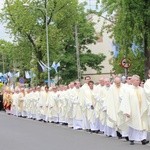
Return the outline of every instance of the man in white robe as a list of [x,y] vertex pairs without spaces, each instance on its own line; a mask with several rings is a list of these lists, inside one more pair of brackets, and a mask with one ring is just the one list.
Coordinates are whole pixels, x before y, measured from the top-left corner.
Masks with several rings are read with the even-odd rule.
[[15,88],[15,91],[12,95],[12,104],[11,111],[13,115],[18,116],[18,105],[19,93],[19,89],[17,88]]
[[85,108],[86,116],[88,123],[89,123],[91,132],[98,133],[99,129],[97,126],[96,121],[95,110],[95,106],[96,102],[95,95],[96,90],[95,89],[94,83],[93,81],[89,81],[88,83],[89,89],[88,89],[83,93],[86,95],[83,95],[84,99]]
[[81,97],[83,97],[80,87],[81,85],[79,81],[76,81],[75,84],[75,88],[73,90],[73,96],[72,94],[73,98],[73,129],[81,130],[82,128],[83,113],[82,110],[83,102],[83,98]]
[[21,88],[20,90],[18,102],[18,116],[24,116],[24,110],[23,105],[24,107],[24,101],[25,93],[24,88]]
[[26,91],[24,99],[24,110],[26,114],[26,118],[27,117],[29,116],[30,104],[30,89],[26,89]]
[[143,88],[139,86],[140,82],[140,77],[137,75],[133,75],[132,78],[132,83],[133,85],[128,92],[128,95],[126,92],[126,97],[125,95],[126,100],[121,102],[123,106],[121,110],[122,110],[123,113],[129,121],[127,122],[129,127],[129,136],[130,144],[133,145],[134,145],[134,141],[141,141],[143,145],[144,145],[150,142],[145,139],[147,139],[148,123],[148,105],[146,96]]
[[[83,104],[82,109],[83,115],[83,119],[82,124],[83,122],[83,127],[81,127],[85,130],[89,131],[90,129],[90,125],[87,119],[86,112],[86,108],[85,104]],[[91,77],[90,76],[86,76],[85,78],[85,82],[81,88],[82,95],[85,95],[86,97],[86,91],[90,89],[88,85],[88,82],[91,81]],[[85,101],[84,97],[83,96],[83,101]]]
[[38,113],[37,120],[41,121],[44,120],[42,121],[47,122],[48,120],[48,118],[46,116],[48,108],[48,106],[46,106],[48,95],[48,91],[49,91],[48,87],[43,87],[45,86],[41,87],[41,89],[39,95],[39,99],[37,105]]
[[105,77],[101,77],[99,80],[99,83],[96,87],[96,98],[95,96],[96,100],[95,110],[96,122],[97,128],[99,128],[101,134],[102,133],[104,132],[105,113],[103,112],[104,98],[104,87],[105,83],[104,81]]
[[[149,77],[146,81],[144,85],[144,89],[148,102],[150,107],[150,70],[148,70],[148,77]],[[150,116],[150,112],[149,110],[149,114]]]
[[67,118],[67,96],[68,98],[67,91],[67,87],[66,86],[62,86],[60,87],[59,96],[59,105],[58,103],[59,107],[58,105],[59,109],[59,122],[63,125],[68,125],[67,120],[66,116]]
[[74,82],[71,82],[69,85],[69,89],[67,91],[67,96],[68,94],[67,101],[67,119],[68,127],[73,127],[73,110],[72,112],[73,108],[73,103],[72,102],[73,100],[73,96]]
[[116,135],[117,137],[116,132],[114,128],[112,128],[112,124],[114,123],[111,123],[107,115],[107,105],[110,105],[108,104],[110,100],[109,98],[108,100],[108,96],[111,85],[111,82],[109,78],[105,78],[104,82],[105,80],[104,93],[104,99],[105,99],[103,107],[103,111],[105,114],[106,119],[105,117],[106,120],[105,121],[104,134],[109,137],[116,137]]
[[110,122],[108,126],[113,130],[111,131],[115,131],[116,130],[118,138],[122,138],[122,137],[118,128],[118,127],[121,123],[121,121],[120,117],[118,113],[119,113],[120,103],[122,100],[124,93],[124,85],[125,84],[121,83],[121,78],[119,77],[115,77],[114,82],[111,86],[108,94],[107,112],[107,115]]
[[58,124],[59,122],[59,114],[58,103],[59,97],[58,96],[57,87],[53,86],[52,89],[52,90],[49,95],[48,100],[48,108],[49,122]]
[[36,120],[37,114],[37,105],[39,98],[39,96],[38,92],[35,87],[34,87],[30,95],[31,97],[30,96],[31,100],[31,115],[33,120]]

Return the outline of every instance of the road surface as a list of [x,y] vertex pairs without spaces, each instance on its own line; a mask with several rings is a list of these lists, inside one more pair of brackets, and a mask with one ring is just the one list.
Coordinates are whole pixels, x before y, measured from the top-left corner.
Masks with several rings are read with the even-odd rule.
[[0,150],[138,150],[136,149],[145,150],[150,150],[150,144],[146,145],[141,145],[141,143],[137,143],[134,145],[129,145],[129,143],[124,140],[119,140],[116,138],[110,138],[100,134],[92,134],[85,131],[80,131],[74,130],[65,126],[53,124],[51,123],[47,123],[36,121],[29,119],[20,118],[10,115],[5,114],[7,113],[1,112],[0,113]]

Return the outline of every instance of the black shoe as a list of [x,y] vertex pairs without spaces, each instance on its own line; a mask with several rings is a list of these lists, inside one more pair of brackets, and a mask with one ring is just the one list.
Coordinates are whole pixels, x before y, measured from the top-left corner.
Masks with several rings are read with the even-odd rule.
[[118,139],[122,139],[122,136],[120,132],[118,131],[116,131]]
[[145,139],[141,141],[143,146],[144,145],[145,145],[149,143],[149,141]]
[[91,129],[86,129],[87,132],[91,132]]
[[77,130],[82,130],[82,128],[78,128]]
[[67,126],[69,124],[67,123],[62,123],[62,125]]
[[103,131],[99,131],[99,134],[104,134],[104,132]]
[[129,138],[127,137],[125,137],[126,141],[129,141]]
[[134,140],[130,141],[130,145],[134,145],[134,141],[132,141]]
[[98,133],[101,131],[97,130],[95,132],[96,134],[100,134]]

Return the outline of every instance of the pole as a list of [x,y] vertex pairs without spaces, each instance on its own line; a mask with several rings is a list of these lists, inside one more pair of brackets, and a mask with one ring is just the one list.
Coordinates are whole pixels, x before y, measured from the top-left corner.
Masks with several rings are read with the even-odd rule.
[[77,64],[77,70],[78,76],[78,80],[81,81],[81,76],[80,63],[80,58],[79,47],[78,36],[78,32],[77,25],[75,25],[75,36],[76,50]]
[[[48,68],[51,68],[50,67],[49,56],[49,45],[48,32],[48,26],[47,22],[48,18],[47,9],[47,0],[45,0],[45,8],[46,18],[45,22],[46,28],[46,41],[47,55],[47,64]],[[48,84],[49,88],[51,86],[50,79],[50,70],[48,69]]]
[[128,69],[127,68],[123,69],[125,70],[125,77],[129,76],[128,75]]
[[2,54],[2,58],[3,68],[3,74],[5,74],[5,65],[4,58],[4,54]]

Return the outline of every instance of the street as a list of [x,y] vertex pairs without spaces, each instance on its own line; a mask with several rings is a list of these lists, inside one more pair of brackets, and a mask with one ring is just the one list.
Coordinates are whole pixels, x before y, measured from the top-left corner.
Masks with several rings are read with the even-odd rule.
[[137,143],[134,145],[129,145],[129,143],[122,139],[123,140],[119,140],[116,138],[110,138],[100,134],[94,134],[88,133],[85,131],[80,131],[74,130],[65,126],[53,124],[51,123],[47,123],[36,121],[29,119],[19,118],[14,116],[8,115],[4,112],[0,112],[0,150],[101,150],[99,149],[106,150],[111,150],[109,149],[118,150],[135,150],[139,149],[144,150],[149,150],[150,148],[150,144],[146,145],[142,145],[141,143]]

